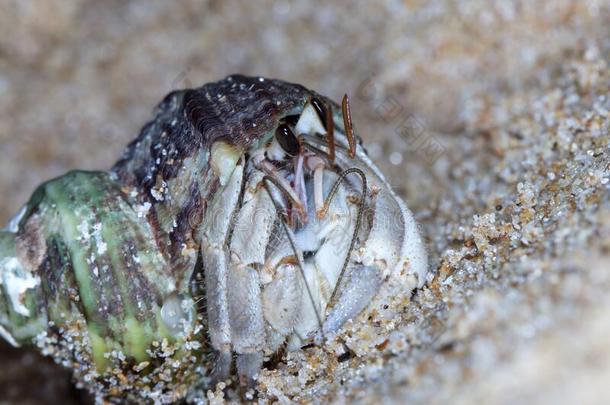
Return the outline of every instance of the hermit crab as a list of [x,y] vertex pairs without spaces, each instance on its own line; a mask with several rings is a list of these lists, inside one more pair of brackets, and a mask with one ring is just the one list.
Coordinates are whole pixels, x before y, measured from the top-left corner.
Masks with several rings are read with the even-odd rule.
[[171,92],[158,106],[154,117],[127,148],[122,158],[108,171],[74,171],[41,185],[11,223],[0,234],[0,335],[15,346],[32,344],[74,371],[76,381],[102,400],[144,400],[170,402],[188,397],[192,387],[207,387],[236,373],[245,384],[253,382],[267,358],[283,348],[295,350],[309,344],[323,344],[376,299],[387,284],[398,285],[405,296],[424,282],[428,264],[425,249],[413,216],[373,163],[354,132],[347,95],[341,106],[303,86],[265,78],[234,75],[198,88]]

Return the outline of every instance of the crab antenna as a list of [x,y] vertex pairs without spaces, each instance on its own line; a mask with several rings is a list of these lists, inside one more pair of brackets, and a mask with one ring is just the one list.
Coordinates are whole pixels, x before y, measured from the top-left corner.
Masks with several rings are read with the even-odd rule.
[[360,200],[358,204],[358,210],[354,232],[353,232],[346,258],[334,289],[327,306],[327,310],[332,309],[336,303],[337,293],[341,284],[348,266],[351,254],[353,252],[358,233],[362,222],[362,217],[364,205],[367,195],[367,182],[365,173],[357,167],[347,169],[341,173],[331,189],[325,201],[323,209],[323,215],[325,215],[330,205],[331,200],[335,195],[340,185],[346,178],[350,174],[354,173],[359,175],[362,181],[362,191]]
[[[327,160],[330,161],[328,158],[329,153],[320,147],[329,148],[329,147],[325,139],[320,139],[322,138],[312,136],[308,134],[300,134],[299,137],[301,140],[303,147],[308,149],[323,156],[326,156]],[[335,144],[335,148],[345,152],[349,154],[349,150],[345,146],[340,143]]]
[[278,185],[274,178],[267,176],[263,177],[264,186],[277,212],[280,213],[279,218],[294,253],[297,258],[299,270],[304,281],[309,298],[316,315],[319,328],[323,336],[323,328],[321,316],[316,307],[315,301],[313,297],[313,294],[307,281],[304,268],[302,253],[297,249],[292,232],[284,219],[285,213],[274,198],[267,182],[268,181],[277,187],[282,193],[286,193],[284,189]]
[[349,147],[349,154],[350,158],[355,158],[356,146],[355,138],[353,132],[353,127],[350,108],[349,100],[347,94],[345,94],[342,101],[342,112],[344,124],[345,132],[348,141]]
[[304,148],[308,149],[313,152],[317,155],[319,155],[327,161],[332,167],[332,162],[330,161],[329,154],[325,151],[309,143],[305,142],[301,143],[303,144]]

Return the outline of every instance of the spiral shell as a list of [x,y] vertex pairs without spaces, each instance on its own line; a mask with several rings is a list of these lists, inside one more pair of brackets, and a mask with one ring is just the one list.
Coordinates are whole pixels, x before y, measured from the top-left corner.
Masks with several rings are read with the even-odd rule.
[[[35,341],[42,351],[74,369],[80,382],[104,380],[112,385],[114,394],[131,391],[133,383],[149,387],[160,381],[169,359],[175,359],[171,382],[188,386],[187,374],[193,374],[199,363],[201,341],[201,322],[197,318],[188,285],[181,290],[176,289],[176,278],[166,260],[156,247],[152,228],[144,218],[146,208],[134,203],[110,173],[75,171],[41,185],[33,195],[18,223],[17,232],[1,232],[0,237],[0,255],[2,262],[0,305],[0,320],[5,334],[13,344],[24,344]],[[154,370],[143,385],[138,373]],[[195,344],[184,344],[191,339]]]

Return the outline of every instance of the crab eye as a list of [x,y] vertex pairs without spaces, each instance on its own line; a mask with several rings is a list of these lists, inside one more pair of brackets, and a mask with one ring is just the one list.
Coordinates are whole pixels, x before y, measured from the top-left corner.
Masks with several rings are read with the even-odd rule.
[[276,140],[282,148],[288,155],[293,156],[297,155],[300,149],[300,145],[298,140],[293,131],[285,124],[280,124],[276,130],[275,135]]
[[311,100],[311,104],[314,108],[318,116],[324,127],[324,128],[328,130],[327,114],[327,110],[325,106],[318,98],[314,97]]
[[320,121],[323,124],[326,134],[327,141],[329,148],[328,156],[331,162],[334,162],[335,156],[334,130],[332,116],[332,108],[323,104],[317,97],[312,97],[311,104],[316,112]]

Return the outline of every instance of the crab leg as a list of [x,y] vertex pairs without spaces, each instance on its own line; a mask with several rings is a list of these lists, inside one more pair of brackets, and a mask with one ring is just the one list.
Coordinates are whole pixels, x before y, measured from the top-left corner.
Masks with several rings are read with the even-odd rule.
[[[260,162],[260,169],[264,171],[268,179],[272,181],[280,189],[284,192],[291,202],[293,207],[297,212],[302,223],[305,222],[307,209],[306,206],[307,201],[303,199],[302,194],[298,192],[299,188],[295,187],[297,191],[287,182],[285,178],[280,175],[275,167],[270,163],[266,161]],[[297,186],[298,173],[295,177],[295,186]]]
[[237,365],[239,374],[250,380],[261,369],[263,358],[263,351],[265,334],[259,274],[253,266],[246,266],[235,263],[239,261],[233,254],[228,280],[229,284],[228,292],[229,312],[229,318],[231,327],[233,348],[237,355]]
[[257,269],[264,265],[266,249],[273,229],[276,217],[276,211],[270,196],[261,185],[265,173],[256,170],[250,177],[244,194],[242,207],[237,215],[230,244],[231,260],[228,280],[230,284],[228,290],[229,312],[229,319],[231,327],[233,348],[237,354],[237,366],[239,375],[251,381],[261,368],[263,359],[263,349],[265,345],[265,326],[261,294],[261,284],[260,275]]
[[207,309],[209,326],[208,330],[212,347],[217,351],[217,359],[212,377],[214,381],[219,381],[227,378],[230,374],[231,358],[231,330],[229,322],[228,302],[227,293],[228,288],[227,281],[228,265],[229,259],[226,244],[231,218],[237,205],[240,194],[243,175],[243,165],[237,165],[227,184],[221,193],[216,194],[206,213],[208,220],[204,221],[202,240],[202,258],[206,283]]
[[303,294],[302,279],[295,264],[289,263],[279,265],[275,271],[275,276],[271,282],[264,288],[262,298],[264,314],[266,320],[269,325],[268,330],[268,338],[271,350],[276,350],[283,342],[286,336],[291,333],[297,321],[300,309]]
[[228,253],[224,247],[212,244],[208,241],[202,251],[203,262],[206,284],[207,307],[208,323],[208,329],[211,345],[217,352],[217,357],[212,375],[213,381],[220,381],[225,379],[230,375],[231,357],[231,332],[229,323],[227,291],[227,283]]
[[296,167],[295,170],[294,187],[299,199],[302,203],[302,208],[305,213],[308,211],[307,204],[307,197],[305,188],[304,169],[303,167],[304,163],[304,158],[303,154],[299,154],[297,157]]
[[321,218],[322,211],[324,206],[323,183],[324,179],[324,173],[325,165],[323,160],[316,156],[307,158],[307,163],[310,170],[313,170],[313,189],[314,205],[317,217]]
[[354,318],[368,305],[379,290],[381,283],[381,275],[378,269],[373,266],[358,265],[352,268],[346,280],[343,284],[341,294],[336,304],[331,309],[326,318],[321,331],[316,336],[316,343],[320,344],[324,338],[330,338],[339,331],[343,324],[349,320]]

